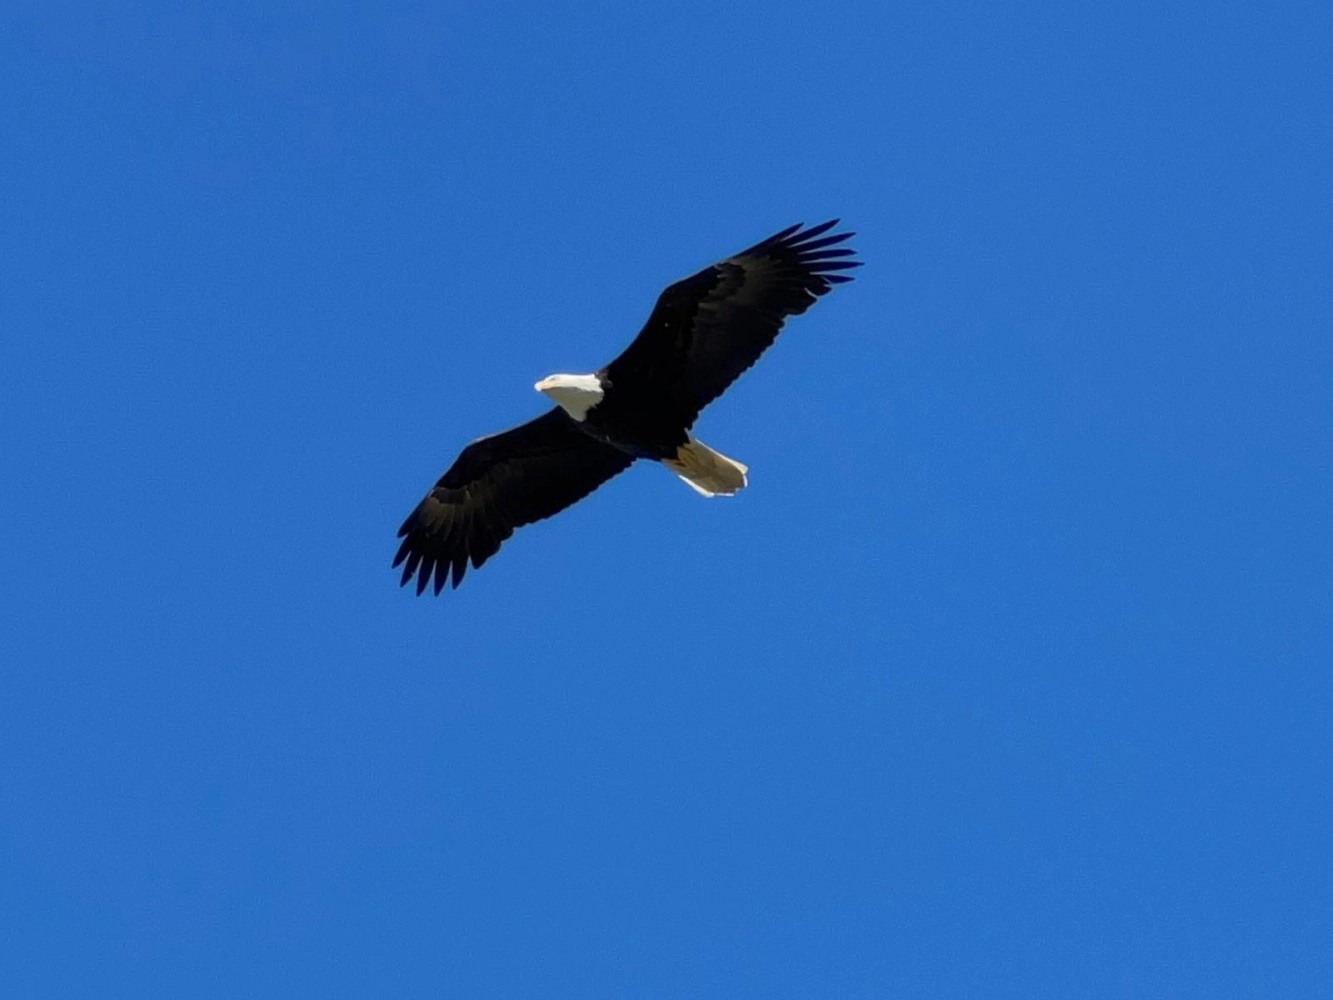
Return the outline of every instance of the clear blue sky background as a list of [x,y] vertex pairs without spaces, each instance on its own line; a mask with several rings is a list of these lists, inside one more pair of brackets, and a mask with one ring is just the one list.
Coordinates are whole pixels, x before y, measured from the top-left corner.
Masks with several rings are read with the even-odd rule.
[[[7,997],[1327,997],[1333,988],[1333,8],[1321,3],[675,3],[7,4],[0,25],[0,411],[4,469],[0,477],[0,993]],[[751,466],[751,487],[737,500],[705,502],[660,468],[636,468],[558,519],[523,530],[458,592],[418,600],[389,571],[397,525],[466,441],[540,413],[536,378],[600,366],[634,335],[661,287],[790,223],[841,215],[868,265],[807,314],[699,425],[700,437]]]

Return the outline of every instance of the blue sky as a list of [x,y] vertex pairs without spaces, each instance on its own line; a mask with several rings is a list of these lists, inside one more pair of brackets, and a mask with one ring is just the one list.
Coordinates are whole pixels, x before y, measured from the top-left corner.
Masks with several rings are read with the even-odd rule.
[[[775,3],[755,4],[9,4],[0,19],[0,412],[6,470],[0,486],[0,994],[16,997],[406,996],[1315,997],[1333,983],[1333,622],[1333,17],[1327,4]],[[662,469],[636,468],[561,517],[521,531],[457,592],[418,600],[389,569],[398,524],[464,443],[540,413],[536,378],[598,367],[628,343],[663,286],[788,224],[840,215],[867,265],[809,313],[697,425],[702,439],[751,466],[750,488],[734,501],[703,501]]]

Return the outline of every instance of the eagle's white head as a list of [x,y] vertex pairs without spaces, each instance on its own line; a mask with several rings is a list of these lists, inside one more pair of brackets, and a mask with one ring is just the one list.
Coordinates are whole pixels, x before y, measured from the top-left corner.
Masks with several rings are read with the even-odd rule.
[[594,374],[554,374],[536,383],[534,388],[549,397],[567,412],[570,417],[577,421],[584,421],[589,410],[601,402],[605,394],[600,379]]

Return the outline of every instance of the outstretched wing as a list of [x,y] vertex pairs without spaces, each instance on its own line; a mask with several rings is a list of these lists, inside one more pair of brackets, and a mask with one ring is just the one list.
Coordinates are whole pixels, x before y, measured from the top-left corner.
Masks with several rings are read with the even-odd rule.
[[860,266],[851,249],[837,246],[855,234],[850,232],[824,236],[839,220],[834,220],[806,229],[795,225],[664,290],[640,335],[606,370],[612,385],[650,384],[667,394],[689,424],[772,344],[787,317],[801,314],[835,284],[852,280],[840,272]]
[[584,435],[559,407],[527,423],[469,444],[397,532],[403,540],[392,566],[404,564],[401,583],[406,585],[415,573],[417,594],[423,593],[434,574],[434,591],[438,596],[452,573],[453,587],[458,587],[470,561],[478,569],[519,526],[549,517],[578,501],[630,465],[634,458]]

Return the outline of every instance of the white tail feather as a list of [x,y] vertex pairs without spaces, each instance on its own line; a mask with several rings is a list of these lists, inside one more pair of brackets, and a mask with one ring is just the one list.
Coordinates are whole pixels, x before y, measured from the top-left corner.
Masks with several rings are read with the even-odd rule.
[[686,444],[679,448],[675,459],[664,459],[663,463],[697,492],[706,497],[734,495],[747,484],[748,467],[714,450],[691,436]]

